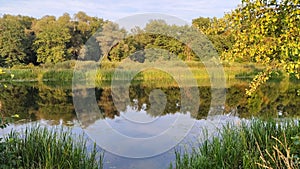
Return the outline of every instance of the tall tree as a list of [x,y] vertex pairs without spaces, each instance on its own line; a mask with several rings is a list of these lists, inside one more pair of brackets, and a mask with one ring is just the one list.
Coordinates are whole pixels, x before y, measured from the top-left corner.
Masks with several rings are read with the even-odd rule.
[[277,71],[279,68],[290,74],[294,75],[298,78],[300,78],[299,70],[300,62],[300,26],[300,6],[299,0],[283,0],[279,1],[273,0],[242,0],[242,5],[231,13],[231,21],[232,33],[234,36],[236,41],[231,50],[230,50],[223,55],[227,59],[231,59],[235,60],[240,59],[245,59],[264,64],[267,67],[265,71],[256,76],[253,80],[247,93],[250,96],[260,84],[268,80],[272,72]]
[[[72,22],[72,29],[71,31],[72,37],[70,41],[70,46],[69,50],[72,55],[72,58],[76,59],[80,55],[79,59],[92,60],[90,59],[94,60],[96,59],[92,59],[90,54],[96,52],[91,52],[92,48],[96,48],[95,47],[94,43],[96,43],[94,37],[92,37],[97,31],[101,31],[101,29],[104,23],[103,19],[95,17],[88,16],[87,14],[81,11],[74,15]],[[87,57],[83,58],[84,52],[88,52]]]
[[69,59],[69,54],[67,50],[67,44],[70,40],[71,38],[70,31],[68,27],[68,25],[66,25],[67,21],[65,20],[70,19],[65,16],[56,20],[55,17],[51,16],[46,16],[36,22],[34,26],[34,29],[36,33],[36,39],[34,43],[35,48],[36,46],[37,57],[37,61],[40,63],[55,63]]
[[24,63],[26,59],[26,49],[27,45],[24,43],[28,40],[25,32],[26,26],[20,21],[22,21],[20,16],[4,15],[0,20],[0,60],[4,61],[6,63],[0,63],[1,65],[0,66],[6,66],[4,65],[12,66],[13,64],[17,64]]

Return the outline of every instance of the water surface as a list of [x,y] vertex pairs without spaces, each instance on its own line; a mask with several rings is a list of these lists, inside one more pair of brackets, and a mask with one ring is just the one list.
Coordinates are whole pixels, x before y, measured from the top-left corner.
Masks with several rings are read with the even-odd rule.
[[[188,108],[182,109],[181,91],[180,88],[175,86],[153,87],[137,83],[130,86],[128,101],[121,101],[116,103],[112,96],[112,90],[109,86],[96,88],[85,88],[72,90],[70,85],[47,83],[40,84],[36,83],[27,83],[11,84],[5,89],[3,89],[0,95],[1,111],[6,116],[15,114],[19,114],[20,118],[15,121],[11,126],[1,131],[1,134],[6,134],[12,129],[21,130],[24,126],[36,123],[48,126],[62,125],[70,127],[77,133],[81,133],[86,132],[86,136],[92,136],[91,144],[93,140],[109,143],[110,147],[101,146],[100,150],[109,150],[117,147],[118,151],[114,152],[105,152],[104,168],[167,168],[171,162],[175,159],[174,148],[183,150],[188,145],[192,145],[199,144],[206,137],[214,136],[217,129],[228,122],[232,122],[238,124],[240,120],[254,117],[277,118],[291,117],[295,118],[300,116],[300,97],[296,94],[299,87],[299,83],[285,82],[273,82],[267,84],[258,90],[254,96],[248,99],[244,92],[247,87],[247,83],[237,83],[219,92],[226,92],[226,103],[222,106],[214,106],[211,97],[212,89],[208,86],[197,87],[200,96],[197,102],[197,110]],[[96,103],[96,107],[89,102],[81,102],[83,108],[80,113],[76,113],[73,102],[73,97],[75,93],[87,98],[93,96]],[[116,137],[115,133],[130,138],[137,139],[136,142]],[[148,139],[152,137],[155,142],[141,142],[139,139]],[[204,137],[205,130],[208,130],[209,135]],[[161,139],[154,139],[162,135]],[[115,104],[121,105],[118,108]],[[167,130],[169,133],[165,134]],[[174,144],[174,146],[167,146]]]

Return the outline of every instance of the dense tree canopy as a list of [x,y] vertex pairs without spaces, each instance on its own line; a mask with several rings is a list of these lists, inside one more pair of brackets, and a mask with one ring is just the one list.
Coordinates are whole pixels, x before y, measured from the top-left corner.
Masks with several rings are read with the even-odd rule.
[[229,21],[228,19],[229,13],[222,18],[207,18],[201,17],[197,18],[192,21],[193,26],[194,26],[206,35],[213,44],[216,50],[217,50],[220,56],[223,52],[227,51],[232,48],[234,41],[233,35],[231,34],[230,30]]
[[77,59],[83,46],[86,42],[97,30],[101,28],[104,22],[103,19],[95,17],[90,17],[83,12],[79,12],[72,17],[66,13],[57,18],[53,16],[45,16],[39,19],[18,15],[19,16],[7,15],[3,15],[0,19],[0,66],[5,67],[22,64],[27,64],[31,63],[36,65],[46,63],[55,63],[72,59]]
[[276,71],[281,68],[288,73],[292,74],[299,78],[300,54],[300,9],[300,0],[283,0],[279,1],[273,0],[243,0],[241,5],[230,15],[231,34],[235,37],[235,42],[231,50],[223,54],[226,59],[231,59],[236,60],[241,59],[249,61],[252,61],[266,65],[267,69],[255,77],[251,84],[250,89],[246,92],[250,95],[254,92],[257,87],[268,79],[272,72]]
[[34,28],[36,33],[36,39],[34,43],[34,47],[36,48],[37,56],[37,61],[40,63],[55,63],[63,61],[68,60],[69,53],[68,53],[66,44],[70,41],[71,37],[69,30],[66,26],[70,21],[69,17],[65,15],[56,20],[55,17],[47,16],[37,21],[37,22]]
[[11,66],[14,64],[23,63],[27,63],[31,61],[30,56],[28,56],[32,53],[30,48],[32,43],[32,35],[30,31],[30,27],[31,23],[34,19],[32,18],[21,16],[4,15],[0,20],[0,66],[4,66],[5,64],[9,66]]

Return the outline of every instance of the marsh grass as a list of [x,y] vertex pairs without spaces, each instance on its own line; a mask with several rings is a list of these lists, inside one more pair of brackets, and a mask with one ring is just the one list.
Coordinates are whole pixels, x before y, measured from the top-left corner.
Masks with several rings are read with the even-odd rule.
[[43,81],[72,81],[73,75],[73,71],[72,69],[68,69],[66,70],[52,70],[46,71],[43,75]]
[[103,154],[98,153],[95,144],[89,151],[88,149],[86,141],[83,136],[77,136],[71,133],[71,131],[63,128],[53,128],[49,129],[45,127],[37,126],[32,127],[27,127],[22,133],[12,132],[6,137],[4,139],[5,148],[1,153],[1,164],[0,168],[24,168],[28,169],[32,168],[43,169],[57,169],[61,168],[84,169],[97,169],[102,167]]
[[225,126],[219,131],[218,136],[206,140],[200,145],[198,147],[194,147],[192,153],[182,152],[179,150],[175,151],[176,157],[176,169],[194,169],[221,168],[225,169],[238,168],[254,168],[252,169],[261,168],[289,168],[289,165],[296,165],[296,159],[294,158],[295,154],[291,153],[290,149],[294,149],[294,146],[292,138],[300,133],[300,129],[299,122],[289,121],[280,122],[273,120],[264,121],[260,120],[253,120],[249,122],[243,122],[236,126],[230,125]]
[[[96,82],[96,86],[100,86],[104,83],[111,81],[117,68],[121,70],[115,77],[114,80],[128,80],[128,77],[131,77],[134,71],[132,70],[144,70],[141,72],[134,76],[134,80],[147,82],[152,81],[151,83],[176,85],[175,79],[191,79],[196,80],[199,86],[209,86],[210,84],[211,78],[223,78],[222,80],[226,79],[228,85],[235,84],[241,82],[244,78],[237,78],[239,74],[251,72],[262,67],[252,64],[243,64],[235,63],[228,65],[225,64],[214,67],[207,68],[203,63],[195,61],[189,61],[184,63],[172,61],[162,61],[158,63],[152,62],[142,63],[138,63],[131,61],[122,63],[120,62],[110,62],[104,61],[100,63],[92,61],[68,61],[55,64],[47,64],[36,66],[15,67],[11,69],[5,69],[6,72],[11,72],[14,76],[13,80],[9,73],[2,75],[0,81],[14,81],[19,82],[30,81],[47,82],[51,81],[56,82],[71,82],[75,79],[79,84],[81,81],[91,84]],[[155,69],[158,64],[163,65],[164,71]],[[221,68],[224,70],[225,74],[214,73]],[[145,64],[154,68],[145,70]],[[186,74],[187,68],[192,74]],[[76,76],[74,78],[74,70],[77,70]],[[211,73],[210,75],[208,72],[208,68]]]
[[0,76],[0,80],[3,81],[19,80],[20,81],[36,81],[38,76],[39,71],[32,69],[6,69],[5,71],[6,73]]

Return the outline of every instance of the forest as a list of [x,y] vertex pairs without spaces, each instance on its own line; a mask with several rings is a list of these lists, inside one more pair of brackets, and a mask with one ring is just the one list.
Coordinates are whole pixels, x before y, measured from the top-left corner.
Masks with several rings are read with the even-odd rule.
[[[270,0],[271,1],[244,1],[235,9],[220,18],[210,18],[200,17],[192,20],[192,26],[183,26],[169,25],[163,20],[152,20],[143,28],[136,27],[130,32],[121,27],[117,24],[102,18],[89,16],[84,12],[80,11],[72,16],[66,13],[58,17],[48,15],[41,18],[35,18],[27,16],[3,14],[0,18],[0,67],[7,68],[49,65],[71,60],[96,61],[103,59],[109,62],[118,62],[127,57],[134,61],[143,62],[146,60],[153,61],[158,60],[172,60],[172,57],[176,57],[185,61],[199,61],[199,57],[191,49],[189,44],[185,44],[171,37],[167,36],[148,33],[154,30],[165,30],[172,33],[179,33],[185,30],[196,29],[203,34],[203,37],[210,41],[223,62],[256,63],[261,64],[265,66],[264,71],[255,76],[251,88],[248,92],[249,95],[262,83],[268,80],[272,73],[280,71],[286,72],[294,77],[299,78],[300,24],[300,9],[298,0],[284,0],[279,2]],[[173,54],[171,55],[165,54],[155,50],[144,53],[142,52],[154,48],[164,49]]]
[[[45,16],[39,19],[21,15],[15,16],[7,14],[3,15],[0,19],[1,32],[0,35],[0,58],[1,56],[0,65],[3,67],[12,67],[18,65],[26,65],[31,64],[36,65],[56,63],[74,59],[99,61],[100,58],[105,57],[111,61],[119,61],[127,57],[131,54],[137,51],[157,47],[169,50],[183,60],[199,60],[188,47],[177,40],[169,37],[150,34],[146,32],[158,28],[175,32],[188,28],[184,26],[168,25],[164,20],[153,20],[148,23],[144,29],[138,27],[134,30],[137,34],[130,36],[131,32],[127,32],[124,28],[120,28],[117,24],[110,21],[104,20],[102,18],[92,17],[83,12],[79,12],[72,17],[67,13],[57,18],[54,16]],[[193,25],[205,34],[212,42],[217,50],[220,54],[232,47],[234,40],[233,36],[229,32],[229,30],[218,31],[223,25],[225,19],[209,18],[205,18],[201,17],[193,20]],[[89,44],[100,44],[97,46],[90,46],[101,52],[96,56],[86,55],[82,54],[89,48]],[[114,42],[119,40],[120,41],[117,45],[113,46]],[[214,30],[210,30],[214,24]],[[136,57],[142,61],[142,58]]]

